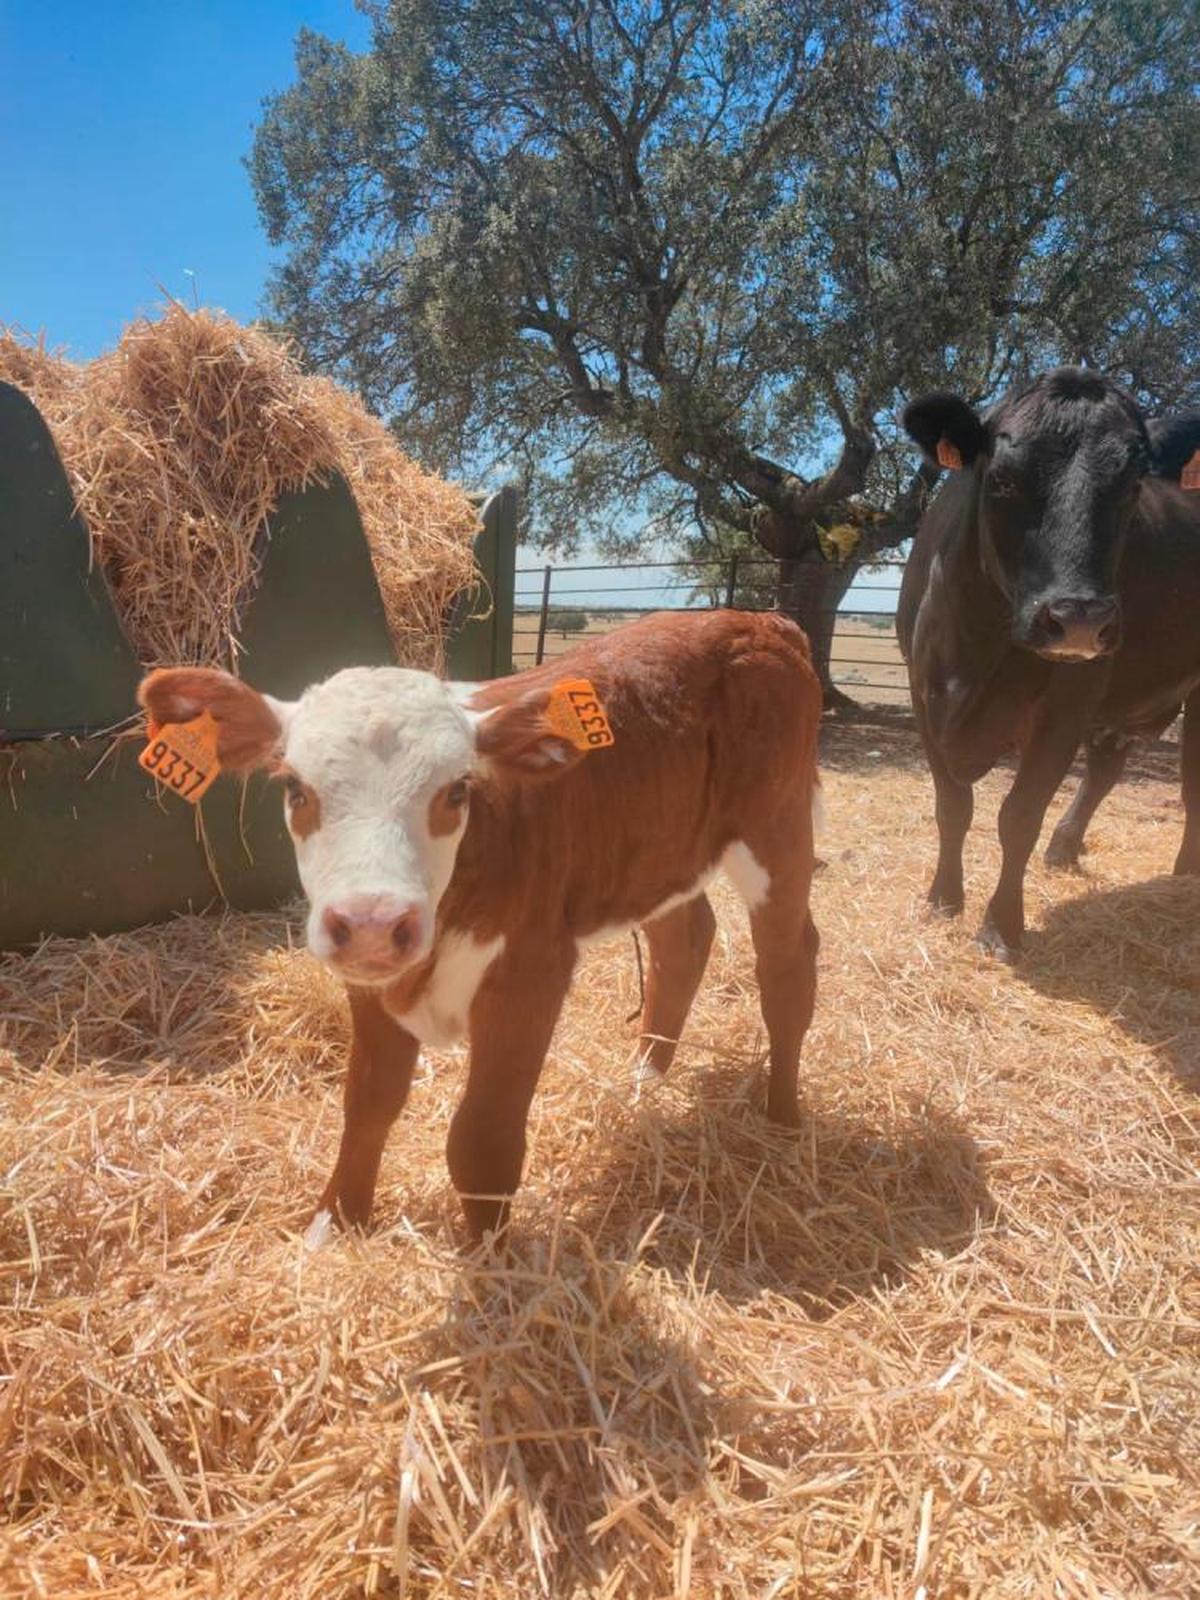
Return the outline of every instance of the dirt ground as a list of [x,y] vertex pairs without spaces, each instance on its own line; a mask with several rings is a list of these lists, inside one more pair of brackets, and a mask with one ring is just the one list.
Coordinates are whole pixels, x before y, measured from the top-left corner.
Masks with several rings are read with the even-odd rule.
[[1200,885],[1168,877],[1181,825],[1171,746],[1151,749],[1098,816],[1082,873],[1029,872],[1029,950],[1014,969],[991,962],[971,941],[996,869],[995,818],[1006,774],[980,785],[963,922],[931,919],[922,899],[935,848],[928,781],[909,724],[898,715],[824,729],[825,830],[813,904],[822,939],[818,1012],[802,1060],[806,1122],[796,1137],[765,1129],[758,1109],[764,1042],[742,909],[720,888],[718,946],[671,1079],[637,1099],[627,1065],[639,988],[630,940],[585,956],[538,1095],[510,1267],[466,1262],[441,1152],[464,1069],[461,1051],[431,1053],[385,1158],[373,1232],[306,1257],[299,1234],[336,1148],[345,1015],[339,990],[298,946],[288,916],[198,918],[114,940],[59,942],[0,964],[0,1496],[0,1591],[11,1596],[463,1596],[694,1600],[1195,1596],[1200,1549]]

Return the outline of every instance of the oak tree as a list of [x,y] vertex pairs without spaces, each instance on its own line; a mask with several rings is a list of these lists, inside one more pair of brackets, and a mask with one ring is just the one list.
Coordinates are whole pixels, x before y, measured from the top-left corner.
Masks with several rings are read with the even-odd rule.
[[[523,470],[538,540],[568,548],[587,534],[609,548],[650,536],[723,548],[740,541],[782,558],[782,596],[828,653],[828,609],[861,561],[909,536],[934,477],[896,436],[895,415],[908,395],[948,385],[980,404],[1045,363],[1088,362],[1115,372],[1155,406],[1195,399],[1200,371],[1200,123],[1193,7],[1170,0],[386,0],[382,0],[367,0],[373,43],[361,54],[307,31],[298,37],[296,82],[266,102],[250,160],[260,213],[282,256],[270,303],[316,365],[350,380],[424,458],[457,470],[496,457]],[[832,545],[855,546],[850,560],[828,561]]]

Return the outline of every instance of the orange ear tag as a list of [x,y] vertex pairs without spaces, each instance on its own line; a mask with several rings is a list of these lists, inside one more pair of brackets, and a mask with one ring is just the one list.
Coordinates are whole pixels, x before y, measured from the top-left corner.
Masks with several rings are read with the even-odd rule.
[[1195,491],[1200,490],[1200,449],[1198,449],[1184,466],[1181,473],[1180,480],[1181,488],[1188,491]]
[[546,710],[546,717],[555,732],[579,749],[585,751],[613,745],[615,740],[604,709],[590,681],[584,678],[562,680],[554,686]]
[[219,775],[220,767],[217,753],[218,729],[211,712],[205,710],[189,722],[159,726],[150,721],[147,728],[148,744],[138,757],[139,766],[154,776],[159,782],[193,804],[199,801]]
[[956,471],[961,470],[963,466],[963,459],[960,451],[944,436],[939,439],[936,451],[936,458],[939,465],[944,468]]

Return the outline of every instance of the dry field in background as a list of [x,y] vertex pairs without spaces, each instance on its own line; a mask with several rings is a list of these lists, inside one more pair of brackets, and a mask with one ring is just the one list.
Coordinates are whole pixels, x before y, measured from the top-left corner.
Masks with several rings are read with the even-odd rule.
[[1029,955],[1014,971],[984,959],[970,940],[993,876],[1000,774],[980,787],[965,926],[927,920],[920,902],[934,847],[928,786],[909,732],[896,723],[826,731],[827,830],[814,902],[823,941],[818,1015],[803,1060],[808,1116],[798,1137],[770,1133],[756,1111],[763,1046],[741,909],[719,892],[720,939],[672,1079],[636,1104],[626,1068],[637,979],[628,939],[584,960],[538,1098],[510,1269],[464,1261],[441,1147],[464,1067],[459,1053],[429,1056],[386,1157],[373,1233],[306,1257],[298,1236],[334,1156],[345,1020],[339,989],[292,943],[296,925],[274,915],[187,920],[139,935],[66,943],[0,965],[0,1369],[0,1592],[17,1597],[474,1596],[473,1600],[870,1597],[1194,1595],[1200,1554],[1200,886],[1167,878],[1181,822],[1168,747],[1158,746],[1100,813],[1083,875],[1029,874]]

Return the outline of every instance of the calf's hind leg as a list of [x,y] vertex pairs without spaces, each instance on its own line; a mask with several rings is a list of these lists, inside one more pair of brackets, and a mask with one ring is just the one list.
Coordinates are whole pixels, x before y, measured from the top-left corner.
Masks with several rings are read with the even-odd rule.
[[706,895],[702,894],[641,926],[648,945],[649,961],[639,1049],[639,1063],[662,1076],[668,1071],[708,959],[715,932],[715,918]]
[[811,845],[803,842],[810,823],[806,817],[777,849],[752,853],[762,875],[758,882],[748,881],[746,873],[729,873],[749,905],[761,1009],[769,1041],[768,1120],[786,1127],[798,1127],[800,1114],[797,1082],[801,1047],[814,1012],[819,938],[808,907],[813,863]]

